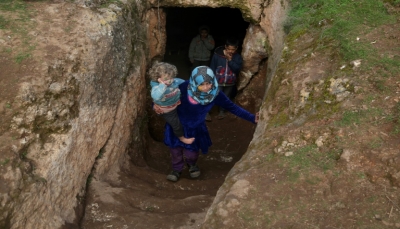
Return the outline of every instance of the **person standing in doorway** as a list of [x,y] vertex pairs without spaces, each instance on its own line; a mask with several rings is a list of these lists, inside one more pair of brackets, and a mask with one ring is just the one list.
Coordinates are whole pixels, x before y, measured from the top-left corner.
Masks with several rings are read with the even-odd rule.
[[[217,79],[218,83],[219,90],[223,92],[227,97],[231,99],[236,86],[237,77],[242,67],[243,60],[240,54],[236,52],[238,48],[239,42],[236,38],[228,38],[225,43],[225,45],[216,48],[211,61],[210,67],[213,71]],[[223,119],[225,116],[225,109],[220,106],[219,113],[216,119]]]
[[[189,80],[179,85],[181,96],[181,104],[177,107],[177,111],[184,130],[184,137],[191,139],[195,139],[192,144],[186,144],[179,139],[174,132],[172,126],[167,123],[164,130],[164,144],[170,148],[172,169],[171,173],[167,175],[167,180],[175,182],[178,181],[186,163],[191,178],[198,178],[201,174],[200,169],[197,164],[200,152],[203,154],[207,154],[212,143],[209,132],[204,120],[206,115],[212,108],[215,105],[223,107],[236,116],[255,124],[259,122],[259,113],[253,114],[232,102],[225,94],[219,91],[217,82],[213,72],[208,66],[199,66],[193,70]],[[162,109],[156,104],[153,105],[154,111],[158,114],[163,114]]]
[[[213,38],[209,33],[210,33],[209,27],[205,25],[201,25],[198,30],[199,34],[193,38],[190,44],[189,51],[189,57],[190,61],[192,64],[191,71],[193,71],[196,67],[201,66],[209,66],[210,61],[211,53],[215,46],[215,42]],[[207,121],[211,121],[211,116],[207,113],[205,120]]]
[[215,43],[213,38],[209,33],[209,27],[205,25],[201,26],[200,26],[198,30],[199,34],[193,38],[190,44],[189,51],[189,58],[192,65],[191,71],[195,68],[199,66],[209,66],[210,56],[211,58],[211,52],[214,48],[215,47]]

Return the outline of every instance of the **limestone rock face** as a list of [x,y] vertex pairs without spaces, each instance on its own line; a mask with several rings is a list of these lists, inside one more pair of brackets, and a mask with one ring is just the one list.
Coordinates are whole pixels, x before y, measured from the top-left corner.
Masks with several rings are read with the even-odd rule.
[[166,40],[166,32],[165,28],[166,20],[166,14],[162,8],[153,8],[148,10],[146,14],[146,20],[148,25],[147,32],[147,37],[152,38],[143,42],[148,42],[148,46],[149,50],[148,58],[156,60],[162,60],[162,56],[165,54]]
[[243,47],[242,56],[244,60],[242,70],[240,74],[239,81],[237,86],[238,90],[242,90],[248,84],[251,79],[259,70],[261,62],[268,57],[268,49],[269,47],[268,38],[264,30],[260,26],[256,25],[250,25],[247,32],[245,39],[243,42]]
[[[237,88],[239,92],[235,99],[238,104],[247,109],[253,112],[257,112],[261,105],[267,82],[266,79],[266,71],[269,61],[275,60],[273,55],[271,52],[271,46],[275,46],[278,44],[269,44],[269,36],[277,36],[277,34],[267,34],[261,26],[251,24],[248,29],[246,35],[243,45],[242,55],[243,59],[243,66],[238,81]],[[271,54],[271,60],[267,59]]]
[[[14,114],[11,125],[12,131],[23,137],[11,147],[17,157],[12,158],[0,180],[12,184],[6,189],[0,189],[1,204],[0,209],[8,214],[0,215],[0,220],[10,219],[8,224],[13,228],[59,228],[65,223],[76,223],[82,213],[81,201],[85,193],[86,186],[93,176],[98,178],[105,173],[110,176],[126,163],[127,151],[132,139],[138,138],[131,129],[138,125],[144,112],[145,90],[144,74],[146,69],[145,46],[145,27],[138,19],[140,14],[127,13],[131,10],[128,6],[123,18],[121,8],[115,6],[93,10],[68,3],[55,3],[40,6],[41,12],[37,14],[35,32],[38,45],[34,53],[38,68],[31,72],[31,76],[25,77],[13,107],[20,110]],[[133,8],[140,9],[140,4]]]
[[[256,98],[261,94],[257,90],[265,90],[265,88],[271,80],[275,72],[276,67],[280,59],[284,41],[283,21],[284,23],[288,3],[285,1],[268,1],[268,5],[265,5],[259,26],[250,26],[246,35],[243,53],[245,59],[243,68],[241,74],[240,88],[243,88],[243,92],[237,96],[237,102],[243,106],[252,110],[259,108],[263,101],[263,98]],[[248,202],[242,196],[238,195],[234,196],[232,192],[237,189],[237,184],[241,182],[248,182],[242,180],[247,176],[258,176],[254,174],[241,173],[241,171],[248,163],[252,163],[253,159],[247,159],[249,153],[246,154],[234,167],[228,175],[224,184],[219,190],[212,205],[208,211],[204,222],[201,228],[224,228],[231,224],[233,219],[232,215],[238,215],[238,206]],[[259,122],[253,139],[263,139],[263,130],[265,130],[265,122]],[[257,65],[257,59],[262,59],[268,57],[265,65],[262,61]],[[266,109],[260,111],[262,116]],[[244,89],[244,84],[248,85]]]
[[148,0],[152,7],[164,7],[168,6],[183,7],[209,7],[213,8],[220,7],[228,7],[240,9],[245,20],[254,23],[259,23],[264,4],[265,1],[259,0],[234,0],[236,1],[228,0],[180,0],[167,0],[163,1],[153,0]]

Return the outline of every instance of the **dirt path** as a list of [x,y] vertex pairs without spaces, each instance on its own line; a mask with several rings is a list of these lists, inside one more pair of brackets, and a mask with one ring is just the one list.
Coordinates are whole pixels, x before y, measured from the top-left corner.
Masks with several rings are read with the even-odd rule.
[[[166,176],[171,170],[169,150],[162,142],[162,133],[157,132],[156,140],[149,138],[147,151],[145,155],[147,166],[132,166],[129,172],[122,173],[118,181],[111,181],[111,185],[95,181],[90,185],[103,192],[99,193],[88,191],[86,213],[91,217],[86,217],[81,227],[86,229],[109,228],[171,228],[175,229],[179,228],[186,229],[199,228],[219,188],[223,183],[227,174],[233,166],[244,154],[253,136],[256,125],[229,114],[223,120],[217,120],[218,108],[214,107],[211,112],[212,121],[207,123],[213,144],[207,155],[200,154],[198,164],[202,173],[198,179],[191,179],[186,167],[179,181],[174,183],[166,180]],[[181,78],[185,78],[190,67],[186,61],[184,53],[166,56],[165,61],[177,65]],[[156,118],[159,123],[163,124],[162,118]]]
[[[223,183],[228,172],[241,157],[246,150],[256,126],[246,121],[236,118],[232,115],[228,115],[224,120],[215,120],[207,123],[213,143],[209,154],[200,156],[198,164],[203,174],[197,179],[191,179],[186,168],[183,172],[180,180],[174,183],[166,180],[166,175],[171,171],[170,159],[168,149],[163,143],[154,141],[149,143],[147,158],[148,166],[144,167],[132,166],[130,172],[121,174],[120,180],[110,185],[98,182],[91,183],[102,193],[89,192],[86,211],[92,220],[84,220],[82,228],[90,229],[105,228],[154,228],[200,228],[201,223],[219,188]],[[213,110],[211,115],[215,117],[217,112]]]

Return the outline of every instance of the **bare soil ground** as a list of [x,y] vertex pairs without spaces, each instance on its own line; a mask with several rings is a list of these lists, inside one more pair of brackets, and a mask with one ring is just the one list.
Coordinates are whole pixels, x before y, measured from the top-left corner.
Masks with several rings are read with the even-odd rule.
[[[91,215],[82,222],[82,228],[91,229],[110,226],[114,228],[175,228],[189,229],[200,228],[205,215],[219,188],[223,183],[227,174],[246,151],[254,132],[256,125],[229,114],[222,120],[217,120],[218,107],[214,107],[210,113],[212,121],[206,122],[212,139],[213,144],[207,155],[200,154],[198,165],[201,170],[201,176],[196,179],[190,178],[187,168],[185,168],[179,181],[174,183],[165,179],[171,168],[169,149],[163,143],[163,127],[166,122],[149,109],[149,113],[151,125],[145,158],[146,162],[145,166],[132,165],[131,169],[120,174],[119,181],[111,181],[111,186],[94,181],[90,185],[104,185],[104,193],[96,193],[89,191],[87,198],[86,214]],[[187,59],[187,52],[182,51],[166,54],[164,61],[171,63],[177,66],[180,78],[187,79],[190,66]]]

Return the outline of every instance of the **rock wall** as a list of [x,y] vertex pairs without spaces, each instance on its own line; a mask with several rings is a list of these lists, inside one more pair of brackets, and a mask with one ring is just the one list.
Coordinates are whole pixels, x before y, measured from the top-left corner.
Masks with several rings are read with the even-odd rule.
[[[268,1],[268,5],[264,8],[261,20],[259,26],[251,26],[246,37],[246,42],[243,53],[247,58],[244,62],[246,69],[242,71],[242,74],[254,75],[249,84],[242,94],[247,94],[250,96],[242,95],[237,99],[247,105],[251,98],[255,98],[258,108],[261,103],[260,113],[262,117],[264,112],[268,112],[267,108],[268,104],[261,104],[265,100],[253,97],[261,94],[253,94],[251,88],[260,89],[260,84],[265,88],[272,80],[283,49],[285,35],[283,30],[283,26],[288,8],[288,1]],[[209,209],[204,222],[201,228],[230,228],[229,225],[236,225],[231,220],[235,221],[238,214],[238,208],[242,203],[251,204],[250,192],[251,184],[247,178],[248,175],[257,177],[257,174],[250,173],[242,173],[243,167],[250,169],[246,166],[255,162],[247,160],[246,154],[234,167],[228,175],[225,182],[218,192],[211,207]],[[263,136],[265,134],[266,123],[262,121],[257,124],[257,128],[253,139],[257,139],[262,142]],[[267,65],[257,65],[257,59],[263,59],[268,55]],[[247,79],[240,82],[243,84]],[[252,52],[248,51],[251,49],[255,50]],[[259,44],[254,46],[250,44]],[[255,66],[259,66],[258,70]]]
[[135,1],[121,8],[115,5],[96,9],[87,7],[88,3],[56,3],[50,4],[34,3],[39,12],[34,19],[38,24],[31,33],[36,34],[35,38],[38,45],[33,55],[38,68],[31,72],[20,86],[19,94],[14,105],[17,111],[12,122],[12,131],[22,137],[12,148],[15,155],[3,170],[0,181],[9,184],[7,189],[1,189],[1,218],[3,226],[14,228],[59,228],[66,223],[77,224],[82,212],[83,199],[86,187],[92,179],[106,179],[111,176],[127,163],[128,156],[127,151],[133,141],[139,142],[140,132],[131,131],[143,122],[145,96],[146,44],[146,27],[141,18],[145,2]]

